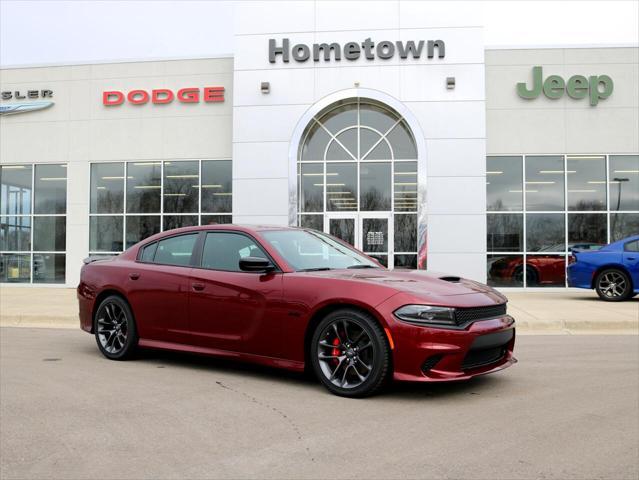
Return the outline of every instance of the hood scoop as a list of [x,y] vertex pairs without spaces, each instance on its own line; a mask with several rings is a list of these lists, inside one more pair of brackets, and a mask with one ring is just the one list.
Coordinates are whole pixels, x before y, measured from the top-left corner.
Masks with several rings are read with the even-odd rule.
[[438,278],[441,280],[446,281],[452,283],[460,283],[461,281],[461,277],[455,276],[443,276]]

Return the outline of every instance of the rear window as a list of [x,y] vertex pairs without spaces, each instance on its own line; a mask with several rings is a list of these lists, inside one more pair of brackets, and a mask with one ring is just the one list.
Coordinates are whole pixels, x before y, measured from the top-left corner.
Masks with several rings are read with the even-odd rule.
[[186,266],[190,265],[191,258],[198,233],[191,234],[172,237],[159,241],[153,259],[154,263],[170,265]]
[[632,241],[625,244],[624,246],[624,250],[626,251],[635,252],[639,252],[639,240],[635,240],[637,241]]
[[157,242],[155,242],[151,244],[144,247],[143,248],[140,256],[140,260],[144,262],[153,262],[154,257],[157,247]]

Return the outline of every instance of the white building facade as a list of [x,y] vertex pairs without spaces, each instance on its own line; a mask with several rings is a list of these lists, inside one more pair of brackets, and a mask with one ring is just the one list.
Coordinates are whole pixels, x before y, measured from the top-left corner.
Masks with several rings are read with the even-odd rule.
[[0,283],[76,286],[83,258],[91,254],[115,254],[154,233],[182,226],[217,223],[300,225],[336,234],[391,268],[425,268],[473,278],[499,286],[565,286],[565,268],[572,246],[593,247],[639,231],[639,51],[637,47],[485,50],[482,38],[481,12],[472,3],[462,10],[443,3],[371,2],[363,10],[359,2],[242,2],[236,7],[234,56],[223,58],[1,69],[0,170]]

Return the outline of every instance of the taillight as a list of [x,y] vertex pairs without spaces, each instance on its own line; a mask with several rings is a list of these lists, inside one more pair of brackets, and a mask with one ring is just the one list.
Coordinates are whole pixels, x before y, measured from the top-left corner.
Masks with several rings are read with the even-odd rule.
[[569,265],[575,263],[577,261],[575,256],[573,254],[568,257],[568,263]]

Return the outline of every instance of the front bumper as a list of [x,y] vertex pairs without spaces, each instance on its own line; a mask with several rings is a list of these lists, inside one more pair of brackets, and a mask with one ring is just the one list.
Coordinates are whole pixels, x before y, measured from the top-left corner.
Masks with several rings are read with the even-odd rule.
[[476,321],[463,330],[454,330],[417,326],[403,323],[393,318],[391,332],[395,347],[393,351],[394,371],[394,379],[401,381],[437,382],[463,380],[504,369],[517,362],[513,355],[515,340],[515,330],[514,319],[508,315],[492,319]]

